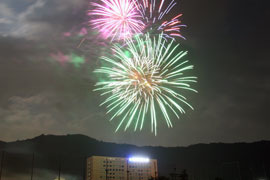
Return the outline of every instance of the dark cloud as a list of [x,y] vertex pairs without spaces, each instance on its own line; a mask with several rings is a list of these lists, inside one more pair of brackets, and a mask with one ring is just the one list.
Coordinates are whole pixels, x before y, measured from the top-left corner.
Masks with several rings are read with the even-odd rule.
[[[269,24],[265,21],[269,15],[267,8],[270,2],[266,1],[255,2],[250,0],[246,1],[183,1],[177,10],[184,13],[183,22],[189,26],[182,31],[187,40],[179,41],[184,49],[190,50],[188,57],[195,66],[194,74],[199,77],[199,82],[195,85],[199,92],[198,94],[190,94],[189,98],[196,111],[189,111],[178,120],[173,118],[174,129],[167,129],[161,118],[157,138],[146,129],[141,132],[135,133],[133,131],[113,133],[118,121],[108,122],[109,116],[105,114],[105,108],[97,106],[102,100],[97,92],[92,91],[97,78],[92,72],[99,64],[98,56],[107,51],[109,46],[95,36],[95,32],[91,31],[86,22],[86,9],[89,1],[81,0],[18,0],[14,1],[4,0],[0,3],[0,117],[1,121],[0,130],[0,139],[8,141],[32,137],[43,133],[48,134],[63,134],[82,133],[101,140],[142,145],[161,145],[168,146],[185,145],[203,142],[218,142],[252,141],[270,138],[269,127],[270,127],[268,114],[270,85],[269,80]],[[84,27],[88,33],[82,35]]]
[[12,2],[5,0],[0,3],[0,11],[1,9],[0,17],[0,21],[2,28],[0,29],[0,33],[5,36],[22,37],[28,39],[32,39],[37,40],[47,38],[54,39],[61,35],[60,33],[65,30],[74,26],[78,25],[78,21],[82,23],[82,19],[79,18],[84,16],[86,9],[88,3],[84,0],[75,0],[77,1],[65,0],[56,1],[50,0],[44,0],[22,1],[17,0]]

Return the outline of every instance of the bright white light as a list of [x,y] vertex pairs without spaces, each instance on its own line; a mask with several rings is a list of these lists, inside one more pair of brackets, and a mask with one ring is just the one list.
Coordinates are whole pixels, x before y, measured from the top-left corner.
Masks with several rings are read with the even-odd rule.
[[149,161],[149,158],[139,157],[132,157],[128,159],[130,160],[128,161],[133,162],[146,163],[150,162]]

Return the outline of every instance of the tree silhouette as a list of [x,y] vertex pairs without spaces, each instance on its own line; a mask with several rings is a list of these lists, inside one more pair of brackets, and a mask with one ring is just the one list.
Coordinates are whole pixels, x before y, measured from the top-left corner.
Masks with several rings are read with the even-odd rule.
[[217,177],[213,180],[224,180],[222,178],[218,177]]
[[188,175],[186,169],[184,169],[180,174],[180,179],[183,180],[188,180]]
[[164,176],[160,176],[155,179],[155,178],[151,176],[148,180],[169,180],[169,178]]

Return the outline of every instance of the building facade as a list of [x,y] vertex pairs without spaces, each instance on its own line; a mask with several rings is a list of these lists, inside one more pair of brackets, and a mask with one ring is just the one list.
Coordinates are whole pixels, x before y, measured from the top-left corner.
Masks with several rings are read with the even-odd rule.
[[151,178],[157,178],[158,174],[157,161],[156,159],[138,158],[131,158],[113,157],[97,156],[94,156],[87,158],[86,175],[86,180],[147,180]]

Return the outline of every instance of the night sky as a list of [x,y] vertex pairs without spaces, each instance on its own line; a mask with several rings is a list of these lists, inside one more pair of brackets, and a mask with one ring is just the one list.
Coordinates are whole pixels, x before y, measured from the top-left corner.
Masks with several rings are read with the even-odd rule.
[[89,18],[86,14],[89,1],[85,0],[0,0],[0,140],[9,141],[21,140],[44,134],[83,134],[103,141],[141,145],[182,146],[198,143],[221,142],[247,142],[270,139],[270,119],[269,115],[270,99],[270,60],[269,55],[270,45],[270,0],[210,0],[206,1],[192,0],[181,0],[171,13],[183,12],[183,23],[189,26],[181,31],[187,40],[177,39],[182,48],[189,51],[187,58],[195,67],[194,73],[199,79],[195,87],[199,92],[198,94],[190,93],[188,97],[195,110],[189,110],[179,119],[173,119],[174,129],[168,129],[163,118],[159,119],[158,133],[156,137],[149,131],[150,127],[146,125],[143,131],[134,133],[131,128],[126,132],[121,131],[114,133],[118,121],[109,122],[110,116],[105,114],[105,107],[98,107],[104,99],[100,97],[98,92],[93,92],[97,77],[92,71],[100,65],[99,56],[108,52],[110,43],[97,37],[97,33],[90,28],[87,22]]

